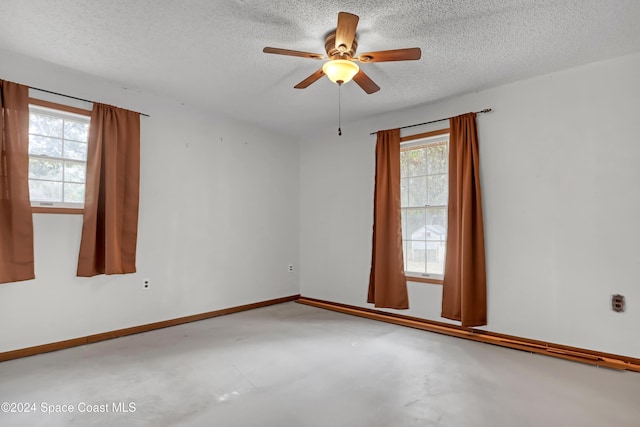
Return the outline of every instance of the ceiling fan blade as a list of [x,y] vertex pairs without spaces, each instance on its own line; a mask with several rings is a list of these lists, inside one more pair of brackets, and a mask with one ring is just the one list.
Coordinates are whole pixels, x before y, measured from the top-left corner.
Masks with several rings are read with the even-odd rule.
[[352,78],[367,94],[371,94],[376,92],[381,89],[376,83],[361,70]]
[[297,84],[297,85],[293,87],[297,89],[302,89],[306,88],[313,83],[325,75],[322,69],[319,69],[311,75],[304,80]]
[[367,63],[372,62],[387,62],[394,61],[417,60],[421,58],[421,48],[408,48],[406,49],[401,49],[362,53],[356,58],[361,62]]
[[264,53],[276,54],[283,55],[301,57],[306,58],[317,59],[319,60],[324,59],[324,55],[320,54],[305,52],[293,50],[284,49],[269,47],[265,47],[263,50]]
[[338,15],[338,20],[335,39],[335,47],[341,52],[347,52],[350,50],[355,37],[357,25],[360,18],[356,15],[344,12],[340,12]]

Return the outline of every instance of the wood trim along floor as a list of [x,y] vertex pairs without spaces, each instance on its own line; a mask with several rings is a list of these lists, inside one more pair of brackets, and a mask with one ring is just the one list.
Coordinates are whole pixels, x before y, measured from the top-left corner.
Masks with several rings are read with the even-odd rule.
[[9,351],[0,353],[0,362],[69,348],[140,333],[173,326],[230,314],[283,303],[297,300],[300,296],[299,294],[280,298],[203,313],[172,319],[138,326],[121,329],[52,343]]
[[296,302],[298,303],[356,316],[443,334],[530,352],[613,369],[640,372],[640,359],[551,343],[497,333],[471,328],[464,328],[460,326],[403,315],[311,298],[301,297]]

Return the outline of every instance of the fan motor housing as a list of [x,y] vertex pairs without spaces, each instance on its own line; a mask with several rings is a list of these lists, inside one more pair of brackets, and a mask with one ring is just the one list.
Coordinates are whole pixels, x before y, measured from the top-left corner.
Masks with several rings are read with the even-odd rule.
[[336,32],[332,30],[332,32],[328,34],[325,40],[325,49],[328,57],[332,59],[349,59],[353,58],[357,49],[357,39],[355,36],[350,49],[345,52],[341,52],[335,45]]

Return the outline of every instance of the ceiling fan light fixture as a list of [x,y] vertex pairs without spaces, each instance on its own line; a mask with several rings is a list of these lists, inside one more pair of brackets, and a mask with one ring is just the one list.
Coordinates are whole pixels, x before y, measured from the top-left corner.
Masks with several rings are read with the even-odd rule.
[[359,68],[357,64],[349,60],[338,59],[334,60],[331,60],[325,63],[322,68],[323,71],[331,81],[340,85],[349,82],[359,72]]

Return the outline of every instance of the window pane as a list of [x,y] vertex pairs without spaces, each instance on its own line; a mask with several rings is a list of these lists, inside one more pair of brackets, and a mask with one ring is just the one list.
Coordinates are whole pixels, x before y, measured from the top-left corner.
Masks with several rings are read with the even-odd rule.
[[407,271],[408,267],[407,261],[408,259],[407,251],[408,243],[407,241],[403,241],[403,256],[404,270]]
[[64,202],[79,203],[84,203],[85,184],[65,183],[64,185]]
[[407,178],[402,178],[401,181],[401,207],[407,207],[409,206],[408,195],[409,179]]
[[29,158],[29,177],[31,178],[51,180],[62,180],[62,162],[57,160],[39,159]]
[[423,208],[421,209],[406,209],[406,240],[425,240],[425,209]]
[[448,158],[448,150],[447,144],[443,143],[439,144],[435,144],[428,147],[428,174],[436,174],[443,173],[447,172]]
[[426,208],[426,219],[427,235],[426,240],[431,240],[442,241],[446,240],[447,226],[447,210],[444,208]]
[[65,177],[64,181],[69,182],[84,183],[86,178],[86,164],[82,163],[70,162],[65,162],[65,170],[64,177]]
[[425,147],[420,149],[415,149],[407,151],[401,152],[401,168],[402,166],[402,156],[404,156],[406,164],[405,168],[406,170],[406,174],[401,176],[421,176],[427,174],[426,153]]
[[62,157],[62,141],[61,139],[45,137],[41,136],[29,135],[29,155],[38,155],[54,157]]
[[88,137],[88,130],[89,126],[88,123],[77,122],[73,121],[65,120],[64,125],[64,135],[65,139],[76,141],[86,142]]
[[400,156],[401,176],[403,178],[408,176],[409,175],[408,166],[408,156],[407,152],[405,152],[401,151]]
[[408,205],[412,207],[424,207],[427,203],[427,179],[426,175],[421,177],[409,178],[408,199]]
[[58,182],[45,181],[29,180],[30,199],[34,201],[61,202],[62,200],[62,183]]
[[87,152],[88,144],[84,143],[72,141],[65,141],[64,146],[64,157],[69,159],[82,160],[86,161],[87,157]]
[[425,250],[426,242],[422,241],[407,241],[407,249],[405,255],[407,258],[407,265],[406,270],[411,272],[422,273],[426,273]]
[[63,119],[40,114],[30,113],[30,122],[29,133],[31,133],[46,136],[62,138],[63,134]]
[[426,242],[427,250],[426,256],[427,260],[427,273],[432,274],[437,274],[444,275],[444,267],[446,248],[446,244],[444,241],[438,242],[433,242],[429,241],[431,242]]
[[405,209],[402,209],[401,212],[402,232],[402,238],[403,240],[407,240],[407,231],[406,233],[407,227],[407,213]]
[[428,202],[429,205],[446,205],[448,201],[448,178],[446,174],[442,174],[438,175],[428,176],[429,193]]

